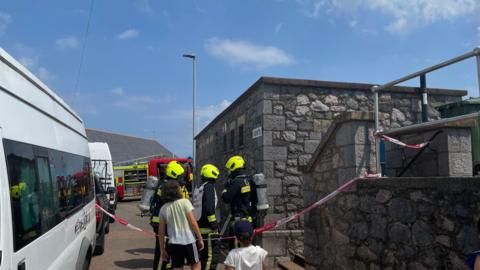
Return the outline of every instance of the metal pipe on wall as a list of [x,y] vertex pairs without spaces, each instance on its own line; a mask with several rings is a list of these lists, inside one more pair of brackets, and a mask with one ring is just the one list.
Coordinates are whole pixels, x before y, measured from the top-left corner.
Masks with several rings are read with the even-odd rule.
[[477,78],[479,87],[478,92],[479,90],[479,98],[480,96],[480,48],[477,48],[479,52],[478,52],[476,57],[477,65]]
[[378,89],[377,91],[378,86],[374,86],[372,87],[372,91],[374,94],[374,108],[375,128],[375,132],[374,137],[375,135],[376,162],[376,173],[382,173],[381,171],[380,156],[380,139],[376,135],[380,130],[379,117],[379,94]]
[[426,74],[431,72],[442,68],[462,61],[469,58],[479,54],[480,48],[476,47],[473,51],[466,53],[462,55],[449,60],[445,61],[433,66],[424,69],[406,76],[402,77],[399,79],[390,82],[383,85],[378,86],[377,91],[384,90],[391,87],[403,82],[404,82],[417,77],[423,74]]
[[426,74],[422,74],[421,76],[420,74],[420,87],[421,101],[422,121],[423,122],[427,122],[429,121],[428,108],[428,99],[426,87]]

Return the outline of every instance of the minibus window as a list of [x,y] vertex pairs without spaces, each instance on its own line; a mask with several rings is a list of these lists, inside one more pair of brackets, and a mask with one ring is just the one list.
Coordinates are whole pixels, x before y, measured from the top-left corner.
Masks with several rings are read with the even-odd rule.
[[50,171],[50,167],[48,159],[43,157],[36,157],[36,163],[38,176],[40,188],[41,208],[41,223],[42,233],[46,232],[55,226],[57,222],[56,217],[58,217],[59,209],[58,200],[54,199],[57,197],[57,189],[56,185],[53,185]]
[[40,216],[39,193],[38,184],[36,180],[35,165],[32,146],[20,143],[7,143],[4,144],[7,161],[7,165],[9,177],[11,205],[12,209],[12,217],[14,226],[13,230],[15,251],[31,242],[40,235]]

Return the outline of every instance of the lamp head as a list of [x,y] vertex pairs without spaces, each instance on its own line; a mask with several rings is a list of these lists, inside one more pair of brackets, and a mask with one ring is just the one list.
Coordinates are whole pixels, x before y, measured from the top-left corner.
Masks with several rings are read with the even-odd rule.
[[196,58],[196,56],[192,54],[183,54],[183,57],[194,59]]

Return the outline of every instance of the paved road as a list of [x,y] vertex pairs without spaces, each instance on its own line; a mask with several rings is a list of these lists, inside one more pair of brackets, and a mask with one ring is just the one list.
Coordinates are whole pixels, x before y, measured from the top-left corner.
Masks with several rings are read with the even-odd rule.
[[[150,236],[139,232],[133,231],[115,222],[110,225],[110,232],[106,237],[106,243],[104,255],[94,257],[92,261],[91,270],[132,269],[142,270],[151,269],[153,263],[154,239]],[[136,216],[139,212],[137,205],[140,201],[131,201],[129,202],[119,202],[116,214],[120,217],[126,220],[132,224],[146,230],[151,230],[147,217]]]

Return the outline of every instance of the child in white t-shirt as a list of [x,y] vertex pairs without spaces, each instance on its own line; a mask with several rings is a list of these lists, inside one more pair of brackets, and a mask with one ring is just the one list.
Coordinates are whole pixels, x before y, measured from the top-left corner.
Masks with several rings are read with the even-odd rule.
[[230,251],[224,263],[226,267],[225,270],[265,270],[266,268],[264,262],[268,252],[259,246],[252,245],[253,232],[253,228],[252,224],[248,221],[243,221],[243,220],[236,223],[234,227],[235,235],[239,244],[239,248],[234,249]]

